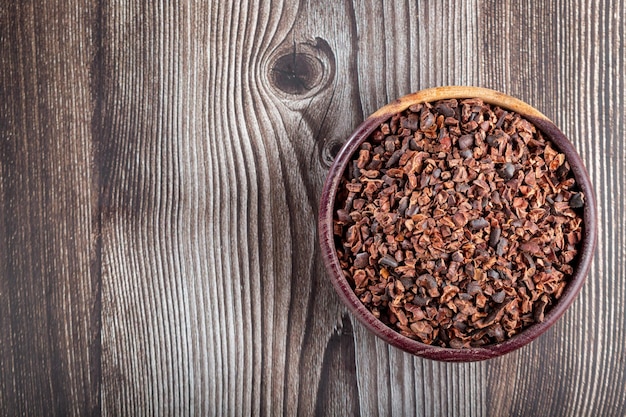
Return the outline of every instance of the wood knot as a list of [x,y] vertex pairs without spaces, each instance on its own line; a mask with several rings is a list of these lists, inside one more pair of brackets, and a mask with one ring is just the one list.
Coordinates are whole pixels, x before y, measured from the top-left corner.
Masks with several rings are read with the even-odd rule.
[[335,158],[341,149],[344,144],[342,141],[334,139],[330,140],[324,140],[320,149],[319,159],[324,167],[329,168],[332,164]]
[[295,52],[293,53],[279,57],[275,62],[272,68],[271,81],[274,87],[288,94],[295,95],[300,95],[305,94],[309,91],[321,81],[323,73],[322,63],[316,57],[303,53],[299,53]]
[[303,98],[313,95],[325,87],[334,76],[335,70],[335,63],[334,56],[327,42],[317,37],[314,41],[294,43],[290,47],[284,46],[278,48],[270,64],[269,83],[276,91],[293,98]]

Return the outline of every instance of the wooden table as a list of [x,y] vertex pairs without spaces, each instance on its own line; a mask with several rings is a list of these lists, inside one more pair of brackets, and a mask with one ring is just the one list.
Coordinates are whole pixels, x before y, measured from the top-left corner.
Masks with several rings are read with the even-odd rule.
[[[626,6],[623,0],[577,2],[455,1],[309,1],[66,1],[0,0],[0,415],[245,415],[625,416],[626,410],[625,148]],[[323,181],[334,155],[353,128],[378,107],[407,93],[437,85],[475,85],[493,88],[521,98],[545,113],[570,137],[586,164],[598,195],[599,247],[586,286],[568,313],[541,339],[502,358],[467,364],[440,363],[409,356],[374,337],[339,303],[322,267],[316,232],[316,214]]]

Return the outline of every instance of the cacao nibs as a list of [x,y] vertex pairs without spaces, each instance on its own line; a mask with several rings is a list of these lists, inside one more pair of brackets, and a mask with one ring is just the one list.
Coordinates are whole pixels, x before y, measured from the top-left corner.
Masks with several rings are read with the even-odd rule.
[[582,235],[582,211],[586,198],[578,189],[565,156],[530,123],[518,114],[485,103],[479,99],[450,100],[414,105],[385,122],[364,141],[347,168],[337,194],[334,230],[338,257],[345,275],[361,302],[379,319],[403,335],[427,344],[456,348],[478,347],[504,341],[534,323],[544,321],[544,316],[560,297],[573,271],[572,263],[577,254]]

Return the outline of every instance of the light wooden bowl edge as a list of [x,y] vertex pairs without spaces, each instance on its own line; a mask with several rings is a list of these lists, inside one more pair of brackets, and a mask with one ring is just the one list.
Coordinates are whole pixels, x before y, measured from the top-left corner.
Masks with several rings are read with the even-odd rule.
[[373,118],[377,118],[385,116],[390,116],[405,110],[412,105],[421,103],[432,102],[443,99],[450,99],[479,98],[487,103],[511,110],[526,116],[536,117],[541,119],[550,120],[537,109],[520,100],[497,91],[481,87],[465,86],[446,86],[426,89],[410,94],[404,96],[382,107],[370,116]]

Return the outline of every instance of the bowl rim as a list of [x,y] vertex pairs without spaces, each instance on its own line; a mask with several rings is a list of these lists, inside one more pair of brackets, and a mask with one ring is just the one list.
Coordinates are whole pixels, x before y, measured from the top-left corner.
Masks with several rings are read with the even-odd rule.
[[[318,219],[318,236],[326,269],[335,290],[345,305],[368,329],[388,343],[411,354],[440,361],[463,362],[483,360],[499,356],[520,348],[535,340],[557,322],[573,302],[583,286],[594,256],[597,239],[597,213],[595,196],[590,178],[579,155],[572,144],[553,122],[529,104],[500,92],[486,88],[467,86],[446,86],[426,89],[404,96],[380,108],[361,123],[351,134],[335,158],[330,168],[322,191]],[[479,98],[487,103],[516,112],[533,124],[564,153],[579,186],[586,198],[583,214],[582,242],[574,272],[561,297],[545,316],[544,321],[532,325],[504,342],[477,348],[458,349],[427,345],[402,335],[375,317],[359,300],[344,276],[336,252],[333,233],[333,216],[336,194],[340,180],[351,157],[365,139],[383,122],[414,104],[452,99]]]

